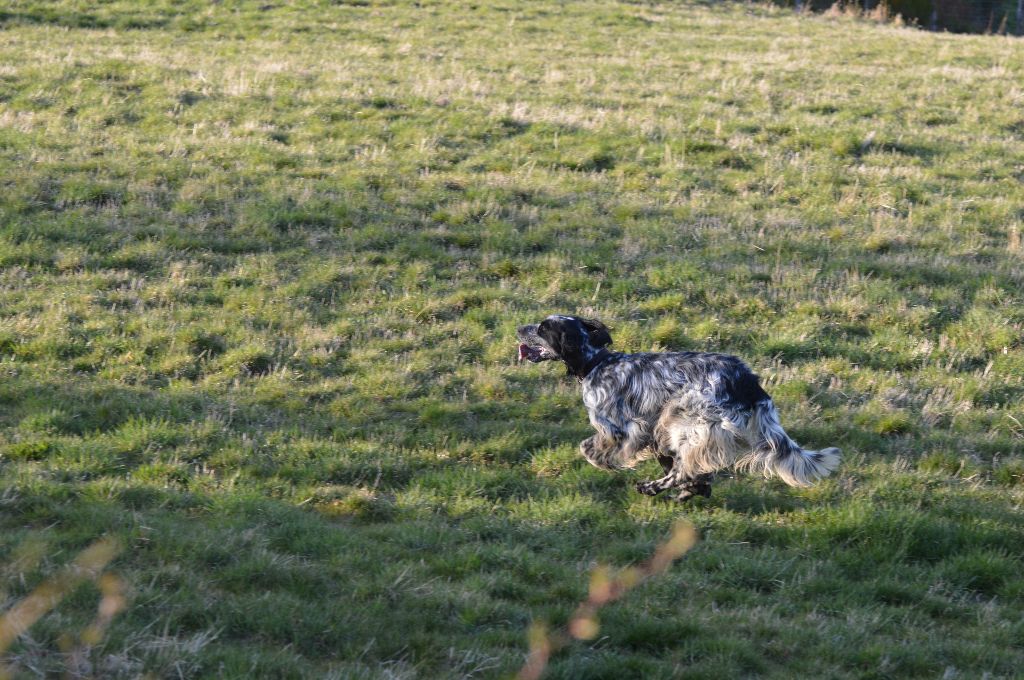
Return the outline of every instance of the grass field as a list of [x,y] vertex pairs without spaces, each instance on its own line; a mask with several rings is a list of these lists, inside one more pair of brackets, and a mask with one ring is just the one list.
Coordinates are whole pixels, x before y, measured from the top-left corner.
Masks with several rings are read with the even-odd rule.
[[[16,0],[0,11],[0,596],[6,609],[104,535],[122,546],[111,566],[126,604],[99,638],[81,633],[96,616],[100,585],[77,587],[12,646],[5,659],[13,676],[442,678],[509,677],[523,664],[531,621],[562,625],[583,597],[594,565],[626,566],[647,558],[681,516],[697,526],[702,541],[673,568],[602,611],[599,637],[564,648],[548,667],[549,678],[711,677],[930,678],[1018,677],[1024,662],[1024,305],[1024,42],[1009,38],[948,36],[730,3],[512,2],[47,2]],[[515,367],[515,326],[554,312],[585,312],[610,324],[619,350],[710,349],[740,354],[762,375],[792,436],[809,447],[842,446],[840,474],[807,491],[747,476],[720,480],[712,497],[683,507],[638,496],[631,488],[658,466],[614,476],[589,467],[575,451],[589,430],[575,383],[552,365]]]

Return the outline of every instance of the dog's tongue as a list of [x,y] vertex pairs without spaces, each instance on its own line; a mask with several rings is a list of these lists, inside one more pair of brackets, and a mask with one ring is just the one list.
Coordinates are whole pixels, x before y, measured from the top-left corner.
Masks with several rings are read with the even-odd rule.
[[533,363],[538,363],[542,358],[544,352],[540,349],[536,348],[524,343],[519,345],[517,362],[521,362],[525,359]]

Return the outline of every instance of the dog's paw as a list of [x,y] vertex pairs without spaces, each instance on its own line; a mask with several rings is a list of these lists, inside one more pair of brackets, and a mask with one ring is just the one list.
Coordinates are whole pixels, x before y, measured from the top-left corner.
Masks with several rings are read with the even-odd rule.
[[636,490],[643,495],[654,496],[658,494],[661,490],[654,481],[644,481],[636,483]]

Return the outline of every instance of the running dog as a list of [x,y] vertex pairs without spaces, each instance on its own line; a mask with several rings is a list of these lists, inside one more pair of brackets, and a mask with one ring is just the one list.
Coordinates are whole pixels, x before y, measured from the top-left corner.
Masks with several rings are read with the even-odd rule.
[[803,449],[786,434],[770,396],[760,386],[758,377],[737,357],[719,353],[679,352],[626,354],[606,349],[613,342],[608,328],[600,322],[574,316],[551,315],[539,323],[519,327],[519,361],[537,362],[560,359],[582,385],[583,401],[596,434],[581,442],[579,449],[584,458],[597,467],[610,470],[633,468],[638,462],[656,457],[663,467],[664,476],[636,484],[637,491],[651,497],[669,489],[680,489],[675,500],[684,501],[696,495],[710,496],[713,473],[729,467],[779,477],[791,486],[807,486],[832,472],[840,462],[840,450],[832,447],[816,451]]

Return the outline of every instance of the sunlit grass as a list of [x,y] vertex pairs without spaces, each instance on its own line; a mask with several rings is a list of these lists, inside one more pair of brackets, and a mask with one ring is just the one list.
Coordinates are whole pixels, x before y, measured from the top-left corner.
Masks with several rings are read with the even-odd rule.
[[[88,656],[96,676],[488,677],[512,674],[524,663],[530,622],[567,623],[596,563],[620,567],[647,559],[680,515],[695,523],[703,539],[678,565],[603,610],[600,639],[570,646],[552,659],[551,677],[936,677],[945,674],[1012,676],[1020,665],[1024,389],[1021,222],[1024,127],[1019,40],[933,34],[746,4],[512,3],[21,3],[0,11],[0,600],[13,604],[102,534],[123,546],[111,567],[125,583],[126,606]],[[607,321],[621,350],[710,349],[741,354],[762,376],[792,435],[810,446],[842,446],[845,461],[837,476],[807,491],[747,477],[720,479],[713,497],[682,508],[635,495],[636,474],[608,475],[579,460],[574,445],[589,432],[575,384],[554,367],[515,367],[515,325],[558,311],[579,311]],[[25,673],[67,670],[61,635],[82,631],[95,616],[96,592],[83,588],[30,628],[9,658]],[[25,545],[45,557],[27,567]]]

